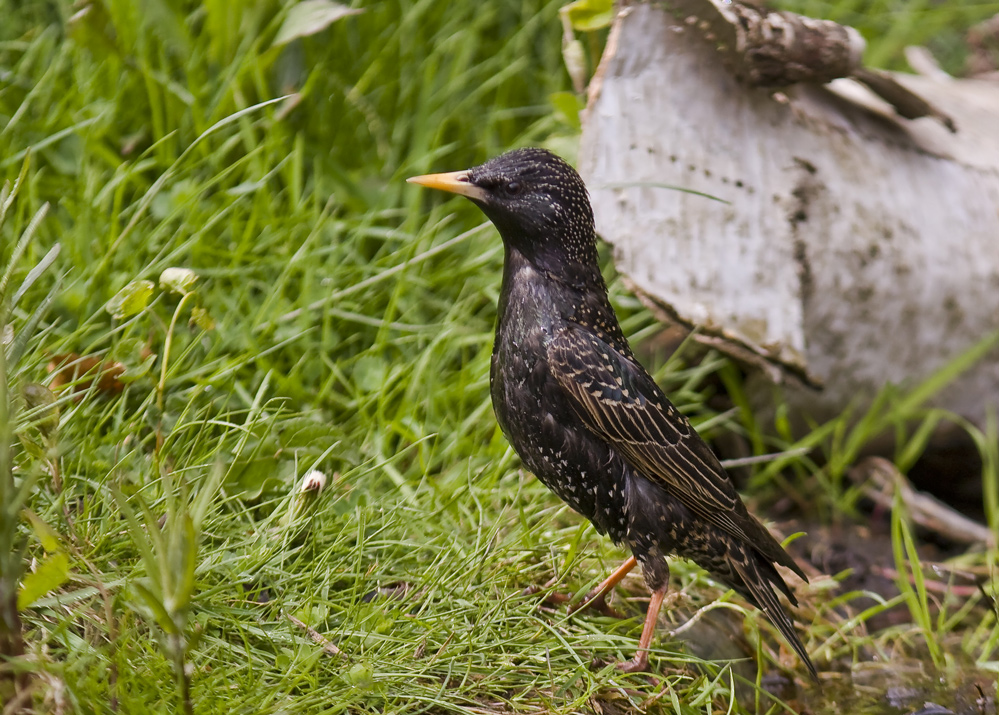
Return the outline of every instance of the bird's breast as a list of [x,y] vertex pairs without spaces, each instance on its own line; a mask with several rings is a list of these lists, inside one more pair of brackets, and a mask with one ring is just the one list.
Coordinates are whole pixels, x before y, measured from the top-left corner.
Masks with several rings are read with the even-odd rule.
[[502,293],[491,371],[492,402],[499,425],[527,468],[573,509],[591,520],[598,528],[619,542],[624,538],[626,519],[623,463],[608,445],[585,426],[573,409],[570,398],[553,376],[548,363],[548,346],[553,338],[566,324],[556,303],[558,297],[539,274],[523,268],[519,273],[505,275],[505,279],[514,279],[512,285],[506,281]]

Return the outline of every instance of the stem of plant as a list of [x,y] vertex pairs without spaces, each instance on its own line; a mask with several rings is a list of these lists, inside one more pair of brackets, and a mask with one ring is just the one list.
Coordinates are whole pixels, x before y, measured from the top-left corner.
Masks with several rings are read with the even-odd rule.
[[160,377],[156,387],[157,393],[157,406],[159,414],[159,424],[157,428],[156,443],[156,454],[157,460],[163,443],[162,426],[162,418],[164,407],[164,394],[173,334],[177,322],[188,299],[194,296],[195,292],[188,292],[183,295],[174,312],[166,335],[161,363]]
[[185,659],[186,649],[185,639],[183,633],[179,632],[168,636],[171,646],[179,693],[183,706],[186,715],[193,715],[193,705],[190,694],[190,679],[186,669]]

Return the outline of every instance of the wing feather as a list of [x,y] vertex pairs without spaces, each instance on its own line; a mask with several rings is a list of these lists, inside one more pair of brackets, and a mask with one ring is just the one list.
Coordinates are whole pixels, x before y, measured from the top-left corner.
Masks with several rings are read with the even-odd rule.
[[669,401],[643,367],[579,325],[571,324],[555,335],[548,348],[549,367],[556,380],[569,396],[577,414],[596,434],[611,444],[640,474],[657,483],[702,519],[755,548],[772,560],[791,568],[804,577],[799,568],[760,523],[749,514],[716,456],[697,434],[688,421]]

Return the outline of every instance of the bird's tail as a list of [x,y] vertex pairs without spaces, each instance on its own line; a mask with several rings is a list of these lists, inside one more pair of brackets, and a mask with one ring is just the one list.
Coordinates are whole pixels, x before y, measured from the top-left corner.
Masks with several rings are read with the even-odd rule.
[[783,636],[808,668],[813,679],[817,680],[817,672],[795,630],[794,625],[782,606],[775,592],[775,588],[787,596],[792,605],[797,606],[797,602],[787,585],[772,564],[750,546],[740,544],[730,546],[731,561],[729,563],[734,581],[733,586],[762,611]]

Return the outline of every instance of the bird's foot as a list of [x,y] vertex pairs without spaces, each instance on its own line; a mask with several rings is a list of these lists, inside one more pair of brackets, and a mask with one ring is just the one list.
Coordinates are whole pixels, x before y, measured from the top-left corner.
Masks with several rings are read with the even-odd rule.
[[631,673],[644,672],[648,670],[648,651],[644,650],[639,650],[636,654],[634,658],[617,664],[617,669],[625,673]]
[[[546,594],[539,605],[542,608],[557,609],[563,604],[571,602],[571,596],[556,592],[552,592]],[[527,596],[538,594],[548,590],[554,583],[551,581],[543,586],[532,585],[522,590],[522,595]]]
[[[571,615],[586,610],[593,610],[602,615],[621,620],[627,617],[615,609],[606,602],[606,595],[595,591],[589,593],[582,599],[572,604],[576,597],[572,595],[556,592],[546,593],[538,607],[556,609],[565,604],[570,604],[567,612]],[[553,584],[547,584],[543,586],[530,586],[522,590],[522,595],[526,596],[535,595],[546,591]]]
[[[607,592],[599,587],[590,592],[575,604],[576,596],[555,592],[546,593],[539,606],[545,608],[556,609],[565,604],[570,604],[567,611],[570,615],[586,610],[593,610],[602,615],[621,620],[627,617],[609,605],[606,600]],[[557,579],[552,579],[542,586],[534,585],[526,587],[522,592],[525,597],[545,592],[557,583]]]
[[675,607],[677,603],[684,599],[686,595],[685,591],[681,590],[675,590],[669,592],[665,597],[660,608],[661,611],[669,611]]
[[624,619],[625,616],[606,603],[606,593],[596,590],[589,593],[581,600],[577,603],[569,606],[568,613],[571,615],[584,610],[593,610],[603,615],[617,619]]

